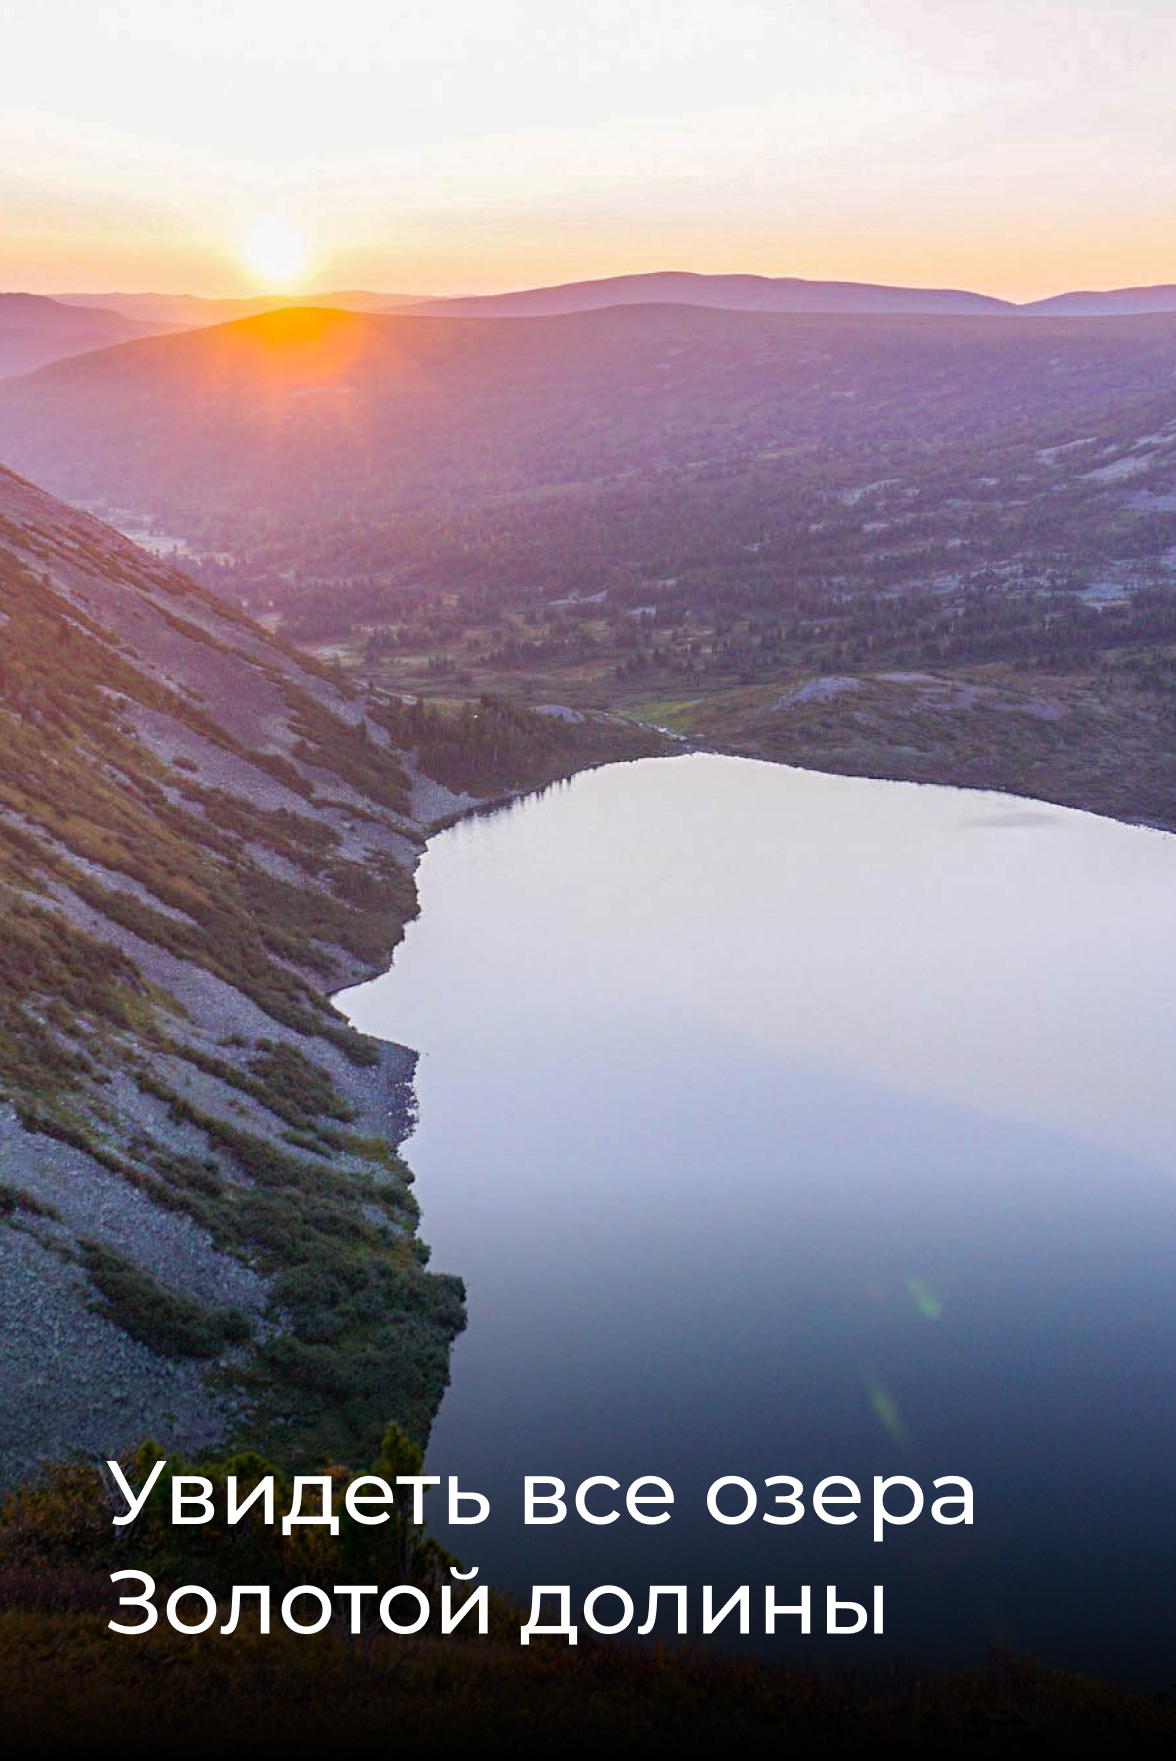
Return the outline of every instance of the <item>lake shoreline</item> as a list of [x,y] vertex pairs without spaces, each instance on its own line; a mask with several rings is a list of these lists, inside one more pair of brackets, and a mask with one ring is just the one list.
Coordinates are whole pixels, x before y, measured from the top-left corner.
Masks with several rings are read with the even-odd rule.
[[[358,1029],[422,1047],[418,1130],[410,1149],[437,1263],[461,1269],[472,1315],[431,1442],[432,1472],[454,1472],[490,1495],[497,1523],[477,1537],[490,1582],[740,1581],[756,1565],[683,1514],[672,1560],[561,1539],[556,1563],[514,1521],[519,1474],[662,1471],[697,1511],[710,1474],[907,1472],[909,1439],[922,1439],[928,1475],[954,1466],[983,1487],[986,1505],[1012,1499],[1015,1540],[998,1571],[1016,1584],[1036,1516],[1018,1500],[1026,1469],[1023,1399],[1066,1388],[1075,1360],[1109,1412],[1137,1391],[1116,1370],[1130,1350],[1116,1268],[1129,1269],[1138,1310],[1164,1337],[1172,1328],[1156,1307],[1156,1246],[1176,1228],[1168,1187],[1156,1172],[1170,1155],[1154,1033],[1140,1040],[1139,1003],[1163,935],[1172,846],[1156,835],[1092,814],[991,790],[866,779],[708,752],[676,753],[680,764],[615,764],[521,804],[516,793],[436,832],[419,912],[387,979],[345,1000]],[[919,1615],[920,1597],[944,1597],[943,1583],[897,1573],[893,1630],[936,1666],[975,1653],[992,1631],[979,1606],[981,1582],[993,1566],[961,1553],[978,1595]],[[1124,1666],[1087,1649],[1080,1621],[1046,1619],[1039,1585],[1020,1600],[1036,1607],[1025,1644],[1104,1675]],[[1075,1463],[1048,1458],[1061,1513],[1048,1524],[1050,1548],[1085,1494],[1074,1477],[1105,1469],[1095,1429],[1069,1433]],[[815,1532],[789,1564],[801,1582],[869,1566],[867,1558],[828,1565]],[[806,1413],[789,1450],[763,1428],[777,1408]]]

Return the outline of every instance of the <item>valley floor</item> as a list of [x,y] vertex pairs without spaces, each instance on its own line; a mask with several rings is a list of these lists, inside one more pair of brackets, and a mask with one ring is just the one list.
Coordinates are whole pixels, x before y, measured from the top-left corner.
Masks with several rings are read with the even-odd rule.
[[448,705],[484,691],[547,710],[623,717],[643,728],[666,731],[691,745],[834,773],[992,789],[1176,831],[1176,698],[1170,690],[1146,687],[1124,668],[1053,673],[1005,664],[934,670],[896,663],[882,670],[785,671],[747,684],[732,676],[687,681],[668,672],[621,679],[606,665],[474,669],[459,683],[430,673],[421,655],[369,660],[356,643],[331,650],[347,670],[391,690],[404,691]]

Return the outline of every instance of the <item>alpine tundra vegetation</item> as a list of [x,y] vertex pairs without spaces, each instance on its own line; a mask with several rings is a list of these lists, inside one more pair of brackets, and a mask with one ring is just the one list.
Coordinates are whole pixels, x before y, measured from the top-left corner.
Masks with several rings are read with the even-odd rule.
[[430,827],[496,791],[545,781],[593,759],[653,749],[651,738],[609,718],[571,725],[489,704],[415,730],[434,770],[464,779],[452,788],[421,769],[405,707],[360,693],[112,530],[0,470],[0,1421],[0,1479],[13,1485],[48,1460],[125,1452],[150,1434],[181,1451],[252,1445],[283,1463],[373,1457],[390,1421],[423,1446],[446,1381],[449,1345],[465,1320],[461,1279],[428,1271],[410,1172],[396,1151],[410,1117],[413,1053],[358,1035],[330,1004],[328,993],[384,967],[416,907],[412,871]]

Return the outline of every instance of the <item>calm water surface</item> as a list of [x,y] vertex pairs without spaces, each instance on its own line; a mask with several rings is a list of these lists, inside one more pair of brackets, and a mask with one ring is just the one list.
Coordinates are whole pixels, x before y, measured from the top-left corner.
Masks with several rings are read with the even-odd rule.
[[[714,755],[613,766],[432,840],[419,873],[422,907],[389,974],[339,1000],[360,1028],[419,1047],[419,1126],[409,1146],[434,1264],[467,1279],[470,1315],[430,1450],[430,1465],[491,1495],[491,1521],[439,1535],[492,1582],[597,1584],[712,1583],[723,1599],[743,1582],[859,1593],[886,1584],[887,1638],[837,1643],[845,1661],[973,1661],[993,1641],[1158,1690],[1176,1680],[1170,1562],[1176,1438],[1176,1093],[1176,837],[992,794],[837,778]],[[876,1547],[866,1524],[720,1527],[705,1515],[705,1489],[718,1474],[796,1477],[965,1474],[978,1490],[974,1528],[896,1528]],[[523,1474],[666,1476],[678,1496],[663,1528],[522,1527]]]

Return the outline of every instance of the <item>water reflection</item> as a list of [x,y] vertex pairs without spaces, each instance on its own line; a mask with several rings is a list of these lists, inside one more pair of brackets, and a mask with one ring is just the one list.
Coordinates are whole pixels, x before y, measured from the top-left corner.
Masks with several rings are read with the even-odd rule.
[[[972,1660],[991,1639],[1158,1687],[1166,1683],[1166,1586],[1159,1560],[1176,1429],[1169,1396],[1176,1336],[1169,1290],[1176,1238],[1174,1111],[1166,1067],[1176,1021],[1176,838],[1002,797],[815,775],[696,754],[592,772],[540,800],[453,828],[431,843],[420,873],[423,909],[389,975],[342,1000],[358,1026],[420,1047],[420,1124],[410,1149],[435,1262],[467,1277],[471,1312],[430,1454],[434,1472],[456,1472],[493,1496],[492,1522],[449,1541],[497,1582],[778,1585],[888,1586],[887,1653]],[[974,1530],[912,1526],[874,1547],[863,1525],[721,1528],[699,1514],[714,1476],[970,1476],[980,1499]],[[519,1488],[523,1473],[666,1475],[679,1495],[672,1522],[657,1530],[521,1527]]]

